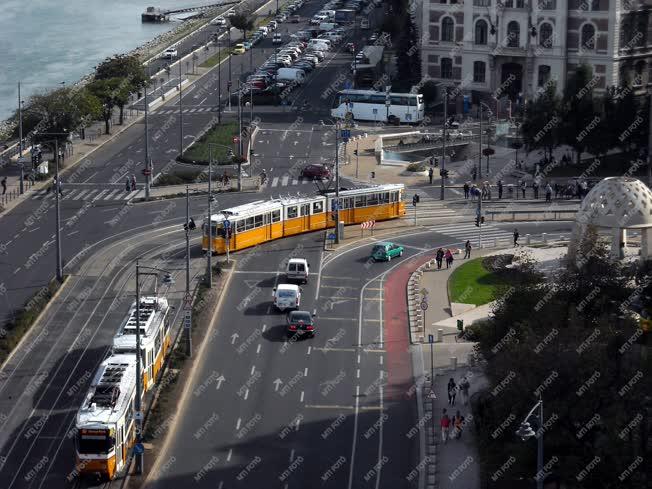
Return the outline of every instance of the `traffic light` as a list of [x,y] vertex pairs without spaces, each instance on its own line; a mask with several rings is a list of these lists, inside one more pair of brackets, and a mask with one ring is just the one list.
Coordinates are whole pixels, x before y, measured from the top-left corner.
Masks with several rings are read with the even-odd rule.
[[449,170],[445,169],[441,169],[443,170],[440,170],[440,176],[444,178],[448,178],[448,176]]
[[412,202],[414,207],[415,205],[415,208],[420,201],[420,199],[419,195],[415,194],[413,197],[413,201]]

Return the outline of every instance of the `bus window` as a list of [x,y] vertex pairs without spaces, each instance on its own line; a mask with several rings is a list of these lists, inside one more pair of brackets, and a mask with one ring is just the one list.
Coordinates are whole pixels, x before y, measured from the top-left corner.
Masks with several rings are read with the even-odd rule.
[[378,205],[378,194],[374,193],[373,194],[369,194],[367,197],[367,206]]
[[273,210],[271,214],[272,222],[279,222],[281,219],[280,210],[275,210],[274,212]]
[[323,202],[319,201],[313,203],[313,214],[322,213],[323,211]]
[[395,192],[391,192],[391,202],[398,202],[399,199],[398,198],[399,192],[397,191],[393,191]]
[[375,104],[385,104],[386,98],[387,97],[383,94],[375,94],[370,97],[370,101]]
[[387,192],[385,192],[378,195],[380,196],[379,203],[384,204],[389,203],[389,193]]
[[225,237],[225,231],[223,225],[220,223],[217,227],[217,231],[214,230],[213,233],[217,236],[223,238]]
[[297,206],[292,206],[287,208],[287,218],[290,219],[298,217],[298,210]]
[[343,208],[347,209],[354,208],[354,201],[353,197],[343,198]]

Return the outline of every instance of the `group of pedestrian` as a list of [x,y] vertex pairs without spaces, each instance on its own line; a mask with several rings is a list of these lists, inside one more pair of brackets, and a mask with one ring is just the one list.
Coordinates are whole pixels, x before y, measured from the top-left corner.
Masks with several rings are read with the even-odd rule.
[[454,260],[452,251],[449,249],[443,250],[443,248],[439,248],[436,252],[435,257],[438,269],[441,269],[444,259],[446,262],[446,268],[451,268]]
[[61,195],[63,195],[62,185],[61,180],[54,176],[52,186],[48,187],[47,191],[48,193],[53,190],[58,192]]
[[136,178],[135,174],[132,174],[130,178],[129,176],[125,177],[125,190],[128,192],[137,190],[136,189]]
[[[445,407],[442,412],[442,416],[440,420],[440,424],[442,440],[445,444],[448,439],[460,439],[462,435],[465,419],[458,409],[452,418],[448,416],[448,411]],[[455,406],[456,397],[458,392],[462,392],[463,405],[467,406],[469,399],[469,393],[470,383],[466,377],[462,377],[459,384],[456,384],[453,378],[450,378],[447,386],[448,402],[449,406]]]

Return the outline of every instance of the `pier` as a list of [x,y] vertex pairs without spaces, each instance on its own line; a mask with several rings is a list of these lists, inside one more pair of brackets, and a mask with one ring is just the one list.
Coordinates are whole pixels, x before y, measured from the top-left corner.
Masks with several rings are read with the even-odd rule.
[[218,7],[236,4],[240,2],[237,1],[227,1],[218,3],[200,6],[188,7],[176,9],[166,10],[156,7],[147,7],[146,11],[141,14],[142,22],[153,22],[155,23],[168,22],[171,15],[182,13],[209,10]]

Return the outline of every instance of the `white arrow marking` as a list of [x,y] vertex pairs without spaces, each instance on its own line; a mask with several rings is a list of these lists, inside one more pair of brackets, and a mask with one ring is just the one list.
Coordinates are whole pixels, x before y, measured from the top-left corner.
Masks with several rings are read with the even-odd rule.
[[232,344],[234,344],[236,340],[239,336],[239,334],[235,333],[232,336],[231,334]]
[[225,378],[222,374],[221,376],[217,378],[217,381],[216,390],[219,390],[221,386],[222,382],[226,381],[225,380]]
[[275,385],[275,392],[277,392],[279,388],[279,386],[284,382],[279,378],[278,378],[273,382]]
[[350,301],[351,299],[334,299],[329,301],[331,311],[332,309],[333,311],[333,307],[336,305]]

